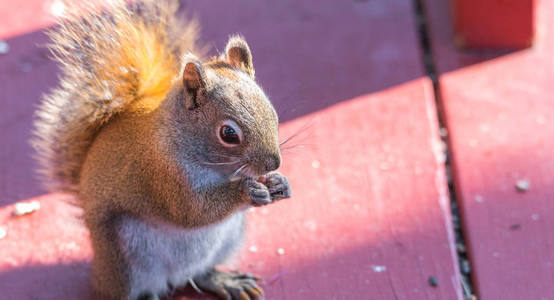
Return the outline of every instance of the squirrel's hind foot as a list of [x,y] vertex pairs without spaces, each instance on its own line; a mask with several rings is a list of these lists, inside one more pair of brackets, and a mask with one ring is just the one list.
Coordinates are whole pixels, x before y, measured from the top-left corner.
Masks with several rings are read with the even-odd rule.
[[205,274],[194,278],[193,281],[201,290],[212,293],[221,299],[230,300],[259,300],[263,299],[263,290],[258,286],[257,282],[261,279],[250,274],[230,273],[226,273],[213,269]]

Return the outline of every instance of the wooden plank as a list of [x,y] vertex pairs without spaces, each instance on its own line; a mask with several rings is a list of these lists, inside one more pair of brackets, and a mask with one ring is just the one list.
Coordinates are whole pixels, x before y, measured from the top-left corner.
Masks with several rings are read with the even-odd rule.
[[[269,291],[272,298],[279,299],[314,299],[324,294],[329,299],[358,299],[363,296],[372,299],[460,299],[459,282],[453,251],[442,162],[432,148],[438,146],[430,83],[425,80],[417,80],[385,91],[364,95],[311,115],[283,124],[283,132],[293,132],[311,120],[315,127],[305,142],[315,146],[287,156],[284,169],[295,185],[295,197],[289,201],[254,211],[246,247],[255,246],[259,249],[258,253],[243,253],[242,264],[254,263],[250,270],[270,278],[275,274],[284,273]],[[435,276],[441,284],[437,288],[429,287],[428,276]],[[279,248],[285,249],[285,255],[279,256],[274,253]]]
[[[542,1],[537,8],[539,35],[534,47],[528,50],[515,52],[486,61],[476,53],[459,53],[450,45],[449,19],[443,18],[449,9],[439,0],[427,0],[426,4],[430,14],[432,43],[438,68],[442,102],[449,132],[455,173],[455,180],[473,271],[473,281],[480,299],[550,299],[554,294],[554,232],[554,191],[552,187],[554,183],[554,127],[552,95],[554,91],[554,62],[551,57],[554,47],[554,2]],[[525,192],[517,192],[516,183],[521,180],[530,182],[530,189]]]
[[451,2],[453,6],[453,14],[455,33],[455,42],[460,46],[464,48],[475,49],[492,49],[523,48],[531,46],[534,36],[535,26],[534,11],[536,0],[455,0]]
[[16,3],[4,0],[0,9],[0,33],[0,39],[4,40],[9,39],[39,30],[54,23],[56,16],[61,14],[64,6],[60,0],[27,0],[23,3],[19,2]]
[[57,194],[50,194],[27,200],[39,202],[40,210],[28,215],[16,217],[12,216],[16,205],[10,205],[0,208],[0,231],[6,232],[6,236],[0,239],[0,288],[3,299],[91,299],[92,291],[89,283],[90,261],[92,254],[92,249],[89,242],[89,235],[79,218],[80,210],[67,203],[73,199],[67,195]]
[[34,169],[36,165],[32,157],[33,152],[28,142],[31,136],[32,124],[32,117],[35,109],[38,104],[41,94],[57,84],[56,72],[57,68],[48,58],[47,48],[37,46],[46,44],[48,38],[42,33],[36,32],[22,35],[7,40],[10,49],[8,54],[0,56],[0,136],[2,140],[2,146],[0,146],[0,206],[12,203],[42,194],[44,191],[36,180]]
[[[260,274],[266,279],[267,299],[462,299],[451,230],[447,194],[430,81],[424,79],[411,1],[365,2],[340,3],[335,1],[322,1],[316,6],[306,1],[289,1],[277,2],[231,1],[224,2],[186,1],[183,9],[198,16],[203,26],[203,38],[221,50],[228,34],[241,32],[252,46],[258,79],[276,105],[284,122],[280,128],[283,139],[300,130],[301,134],[291,145],[305,145],[285,151],[282,171],[289,176],[293,187],[293,198],[271,206],[252,210],[244,250],[227,267]],[[67,214],[66,195],[49,195],[39,198],[43,208],[35,214],[19,218],[9,217],[14,201],[24,199],[25,191],[37,185],[27,177],[7,174],[10,178],[11,195],[1,197],[0,224],[8,228],[8,234],[0,244],[0,281],[0,290],[5,291],[8,298],[38,297],[42,299],[91,298],[87,279],[91,255],[87,232]],[[21,83],[45,80],[29,98],[20,98],[17,88],[5,89],[12,81],[9,76],[0,85],[5,97],[18,105],[15,110],[24,114],[30,113],[40,91],[46,89],[53,72],[22,74]],[[7,126],[20,128],[19,134],[29,125],[29,118],[18,119],[12,110],[0,109],[0,113],[12,120],[2,125],[2,134],[13,143],[12,150],[0,163],[10,171],[18,167],[10,158],[26,149],[23,136],[13,136]],[[199,298],[189,290],[178,299]],[[439,285],[433,288],[427,281],[430,276],[436,277]],[[45,286],[36,282],[48,282],[48,293],[44,293]],[[56,245],[71,245],[71,250]]]

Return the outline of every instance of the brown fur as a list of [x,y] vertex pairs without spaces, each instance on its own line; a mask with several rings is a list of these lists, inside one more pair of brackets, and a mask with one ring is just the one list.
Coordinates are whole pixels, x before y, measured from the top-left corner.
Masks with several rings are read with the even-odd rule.
[[81,17],[82,9],[72,13],[60,22],[59,26],[48,33],[53,41],[50,47],[55,59],[61,66],[61,79],[60,86],[44,96],[44,100],[37,113],[34,137],[31,141],[36,150],[45,185],[50,190],[77,192],[81,168],[89,147],[101,127],[120,113],[128,109],[153,110],[171,89],[172,80],[179,75],[180,57],[185,51],[195,51],[195,43],[197,36],[197,27],[194,21],[184,23],[174,17],[178,2],[149,0],[141,4],[127,5],[121,0],[101,9],[88,7]]
[[[36,148],[44,179],[50,189],[75,193],[84,212],[84,220],[90,231],[94,251],[93,282],[95,289],[104,298],[125,299],[133,292],[131,274],[135,262],[127,260],[117,231],[123,218],[161,221],[181,229],[195,230],[203,226],[216,224],[230,216],[240,214],[239,208],[252,204],[252,179],[277,169],[281,161],[278,138],[278,119],[273,107],[254,79],[254,71],[250,49],[244,40],[237,36],[230,38],[224,54],[203,64],[191,53],[195,53],[196,23],[180,24],[173,15],[176,9],[176,3],[149,0],[143,4],[125,5],[122,0],[103,10],[89,9],[85,17],[73,16],[61,23],[59,28],[49,34],[53,40],[51,47],[62,71],[60,87],[45,96],[37,114],[33,144]],[[247,138],[235,147],[228,147],[218,140],[217,130],[221,122],[230,120],[237,124]],[[243,180],[231,180],[231,175],[240,165],[226,164],[230,157],[238,158],[249,167],[239,170]],[[269,188],[256,181],[257,187],[268,193],[266,199],[270,203]],[[220,251],[222,249],[200,249],[192,252]],[[227,248],[234,249],[238,241],[233,241]],[[232,227],[240,233],[243,228]]]

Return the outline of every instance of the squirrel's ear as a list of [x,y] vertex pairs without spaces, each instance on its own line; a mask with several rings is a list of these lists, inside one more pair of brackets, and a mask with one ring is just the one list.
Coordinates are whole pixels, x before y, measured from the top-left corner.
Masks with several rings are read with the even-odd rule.
[[186,108],[191,110],[201,105],[201,101],[199,93],[202,90],[207,88],[208,83],[206,75],[203,67],[201,63],[194,56],[190,55],[185,55],[183,62],[184,66],[183,73],[183,83],[185,91],[185,102]]
[[251,52],[249,47],[245,40],[240,36],[231,36],[228,41],[225,50],[227,62],[232,66],[241,69],[247,73],[253,78],[255,74],[253,65]]

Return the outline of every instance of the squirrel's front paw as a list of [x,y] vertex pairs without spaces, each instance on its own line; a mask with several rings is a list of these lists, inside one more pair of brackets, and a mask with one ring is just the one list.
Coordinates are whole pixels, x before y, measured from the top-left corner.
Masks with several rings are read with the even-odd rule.
[[267,186],[260,182],[251,179],[247,179],[246,184],[246,190],[250,201],[252,205],[256,206],[260,206],[265,205],[271,203],[271,199],[270,192]]
[[278,172],[273,172],[265,175],[265,183],[268,188],[272,202],[280,199],[291,198],[291,188],[288,180],[285,176]]

